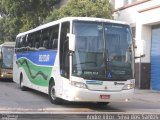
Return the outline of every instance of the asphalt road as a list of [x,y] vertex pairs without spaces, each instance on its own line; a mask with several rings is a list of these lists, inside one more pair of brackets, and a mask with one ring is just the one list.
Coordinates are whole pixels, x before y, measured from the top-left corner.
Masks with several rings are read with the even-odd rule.
[[[49,98],[48,100],[48,95],[42,93],[31,89],[29,89],[26,91],[21,91],[19,87],[20,86],[15,83],[11,81],[10,81],[2,80],[4,81],[0,81],[0,113],[2,113],[2,117],[1,115],[0,118],[4,117],[7,113],[15,113],[19,114],[20,113],[24,113],[26,117],[27,115],[28,114],[32,114],[32,118],[33,116],[35,119],[37,115],[41,114],[43,117],[41,117],[40,116],[40,120],[44,117],[48,115],[48,119],[46,117],[46,120],[51,119],[49,118],[54,118],[57,114],[58,118],[62,119],[66,118],[66,114],[70,117],[76,118],[77,114],[79,115],[79,114],[83,113],[82,117],[88,119],[93,117],[87,117],[88,114],[107,114],[112,114],[119,113],[117,114],[124,113],[133,114],[133,113],[137,114],[142,113],[156,113],[160,112],[160,105],[155,102],[142,101],[135,98],[130,102],[123,102],[125,103],[115,102],[111,103],[106,106],[97,106],[96,104],[92,103],[81,103],[65,102],[65,103],[61,105],[57,105],[50,103]],[[31,115],[28,115],[28,117],[31,117]],[[25,117],[27,119],[31,119],[29,118]],[[16,118],[16,114],[14,117]],[[53,116],[54,113],[54,117]]]

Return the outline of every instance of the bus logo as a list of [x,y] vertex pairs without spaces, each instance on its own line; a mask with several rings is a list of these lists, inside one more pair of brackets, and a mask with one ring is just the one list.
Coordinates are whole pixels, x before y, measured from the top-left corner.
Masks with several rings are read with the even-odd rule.
[[114,82],[114,85],[125,85],[125,83]]
[[48,62],[50,58],[50,55],[39,55],[39,62]]

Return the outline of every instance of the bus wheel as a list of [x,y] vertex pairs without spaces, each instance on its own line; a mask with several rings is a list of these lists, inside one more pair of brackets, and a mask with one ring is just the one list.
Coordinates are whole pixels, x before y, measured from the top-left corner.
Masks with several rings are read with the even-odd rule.
[[100,106],[105,106],[109,104],[109,102],[97,102],[97,105]]
[[56,94],[55,85],[53,81],[52,81],[49,86],[49,98],[51,102],[51,103],[56,104],[62,104],[62,99],[61,99],[57,97],[56,98]]
[[27,90],[26,89],[25,85],[24,87],[23,75],[21,73],[20,78],[20,89],[23,91]]

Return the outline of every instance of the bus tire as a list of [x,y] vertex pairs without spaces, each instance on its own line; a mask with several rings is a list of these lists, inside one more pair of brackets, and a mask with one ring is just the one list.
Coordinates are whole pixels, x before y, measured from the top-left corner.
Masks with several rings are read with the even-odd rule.
[[62,99],[61,99],[57,97],[56,96],[55,92],[56,94],[55,85],[55,84],[53,80],[52,80],[50,84],[49,85],[49,98],[51,102],[51,103],[56,104],[62,104]]
[[25,92],[26,88],[24,85],[23,75],[21,73],[20,78],[20,88],[23,92],[24,90]]

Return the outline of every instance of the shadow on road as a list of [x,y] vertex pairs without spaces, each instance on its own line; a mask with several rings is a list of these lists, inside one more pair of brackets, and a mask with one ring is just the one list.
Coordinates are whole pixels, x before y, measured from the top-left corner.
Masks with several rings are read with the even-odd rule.
[[[97,105],[99,104],[92,102],[94,103],[90,102],[77,102],[63,101],[64,102],[60,105],[56,105],[56,106],[57,106],[65,108],[77,108],[75,109],[82,108],[80,109],[84,108],[84,109],[86,108],[94,111],[103,112],[103,111],[106,112],[106,111],[109,112],[124,112],[124,111],[110,106],[109,104],[107,105]],[[48,103],[49,101],[50,103],[48,95],[32,89],[30,89],[28,87],[27,91],[33,93],[31,94],[35,94],[39,96],[44,97],[49,100],[48,101]],[[51,104],[50,108],[51,107],[53,106],[51,105],[55,106],[54,104]]]
[[65,101],[63,104],[64,107],[69,108],[86,108],[90,109],[94,111],[103,112],[103,111],[106,112],[106,111],[109,112],[124,112],[122,110],[112,107],[108,104],[109,105],[98,105],[97,103],[87,102],[73,102]]
[[10,79],[2,78],[1,77],[0,82],[13,82],[13,79]]

